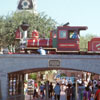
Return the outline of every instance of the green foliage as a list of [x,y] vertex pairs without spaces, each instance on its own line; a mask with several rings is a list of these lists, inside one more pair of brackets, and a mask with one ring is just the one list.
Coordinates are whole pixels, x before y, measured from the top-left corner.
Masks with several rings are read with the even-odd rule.
[[61,73],[60,75],[61,77],[65,77],[68,76],[64,73]]
[[25,80],[24,79],[24,83],[27,83],[29,81]]
[[44,33],[47,38],[49,33],[50,35],[50,31],[55,28],[56,22],[52,19],[47,17],[49,16],[45,15],[43,14],[45,13],[37,14],[31,13],[26,11],[22,11],[24,12],[14,13],[14,14],[12,18],[13,18],[13,22],[14,20],[16,24],[17,22],[17,25],[21,25],[23,21],[24,21],[30,25],[28,26],[30,26],[28,31],[29,31],[30,34],[34,29],[37,29],[39,31],[40,35],[41,38]]
[[15,41],[15,34],[14,34],[16,30],[18,27],[19,26],[21,25],[23,21],[29,24],[30,27],[29,27],[28,31],[29,37],[30,35],[34,29],[37,29],[39,31],[40,35],[40,37],[42,37],[44,33],[46,37],[49,37],[50,31],[55,28],[56,22],[52,19],[43,13],[37,14],[31,13],[27,11],[22,11],[24,12],[17,12],[10,14],[12,15],[2,16],[0,18],[0,47],[8,47],[6,46],[13,44],[11,45],[16,45],[17,48],[18,46],[18,41]]
[[30,79],[36,80],[37,78],[37,74],[36,73],[32,73],[31,75],[30,73]]
[[93,37],[97,37],[97,36],[89,34],[85,35],[87,36],[80,36],[80,51],[87,51],[88,47],[88,41],[90,41]]

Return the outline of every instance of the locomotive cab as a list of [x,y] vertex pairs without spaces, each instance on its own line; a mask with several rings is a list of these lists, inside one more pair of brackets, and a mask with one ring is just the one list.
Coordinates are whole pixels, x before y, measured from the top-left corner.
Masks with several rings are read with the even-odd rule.
[[80,30],[85,30],[88,28],[86,27],[81,27],[67,26],[59,26],[57,29],[57,52],[63,52],[61,51],[66,52],[78,52],[79,50],[79,38]]

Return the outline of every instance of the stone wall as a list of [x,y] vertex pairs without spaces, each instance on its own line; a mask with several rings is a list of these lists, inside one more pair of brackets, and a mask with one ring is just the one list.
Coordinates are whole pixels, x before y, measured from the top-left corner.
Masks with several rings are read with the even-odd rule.
[[[5,55],[0,55],[0,74],[1,88],[1,92],[0,96],[1,98],[0,100],[7,100],[8,96],[8,73],[10,73],[18,71],[22,73],[26,73],[28,72],[41,70],[56,69],[64,69],[64,70],[66,69],[81,70],[95,73],[100,74],[100,56],[98,55],[43,55],[45,56],[39,55],[33,55],[35,54],[28,55],[22,54],[24,55],[7,55],[3,54]],[[58,60],[60,61],[59,66],[49,66],[49,63],[47,63],[51,60]]]

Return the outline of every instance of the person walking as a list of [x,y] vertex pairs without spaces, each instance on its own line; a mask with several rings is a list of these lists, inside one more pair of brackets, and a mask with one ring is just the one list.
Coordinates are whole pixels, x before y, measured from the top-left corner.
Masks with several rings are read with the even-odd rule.
[[38,98],[38,92],[36,87],[35,86],[33,93],[33,98]]
[[78,95],[79,100],[83,100],[83,94],[85,90],[85,85],[84,87],[83,83],[79,83],[78,86],[78,93],[79,97]]
[[100,80],[98,83],[98,88],[95,94],[95,100],[100,100]]
[[71,100],[72,94],[72,89],[71,84],[68,84],[68,86],[66,90],[66,96],[67,100]]
[[45,88],[43,84],[41,84],[40,87],[40,95],[43,100],[44,97],[44,90]]
[[75,92],[76,88],[75,87],[75,82],[72,87],[72,100],[75,100]]
[[61,91],[59,83],[58,82],[54,88],[55,96],[55,100],[60,100],[60,93]]
[[52,81],[49,86],[49,98],[52,98],[53,88]]
[[89,88],[89,87],[88,85],[85,89],[83,96],[83,100],[91,100],[91,92]]

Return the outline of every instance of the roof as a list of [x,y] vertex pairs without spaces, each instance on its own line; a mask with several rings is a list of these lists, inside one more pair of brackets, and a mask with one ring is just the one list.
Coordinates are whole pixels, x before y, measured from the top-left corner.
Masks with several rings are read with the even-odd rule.
[[86,26],[58,26],[58,28],[63,28],[72,29],[85,30],[89,28]]

